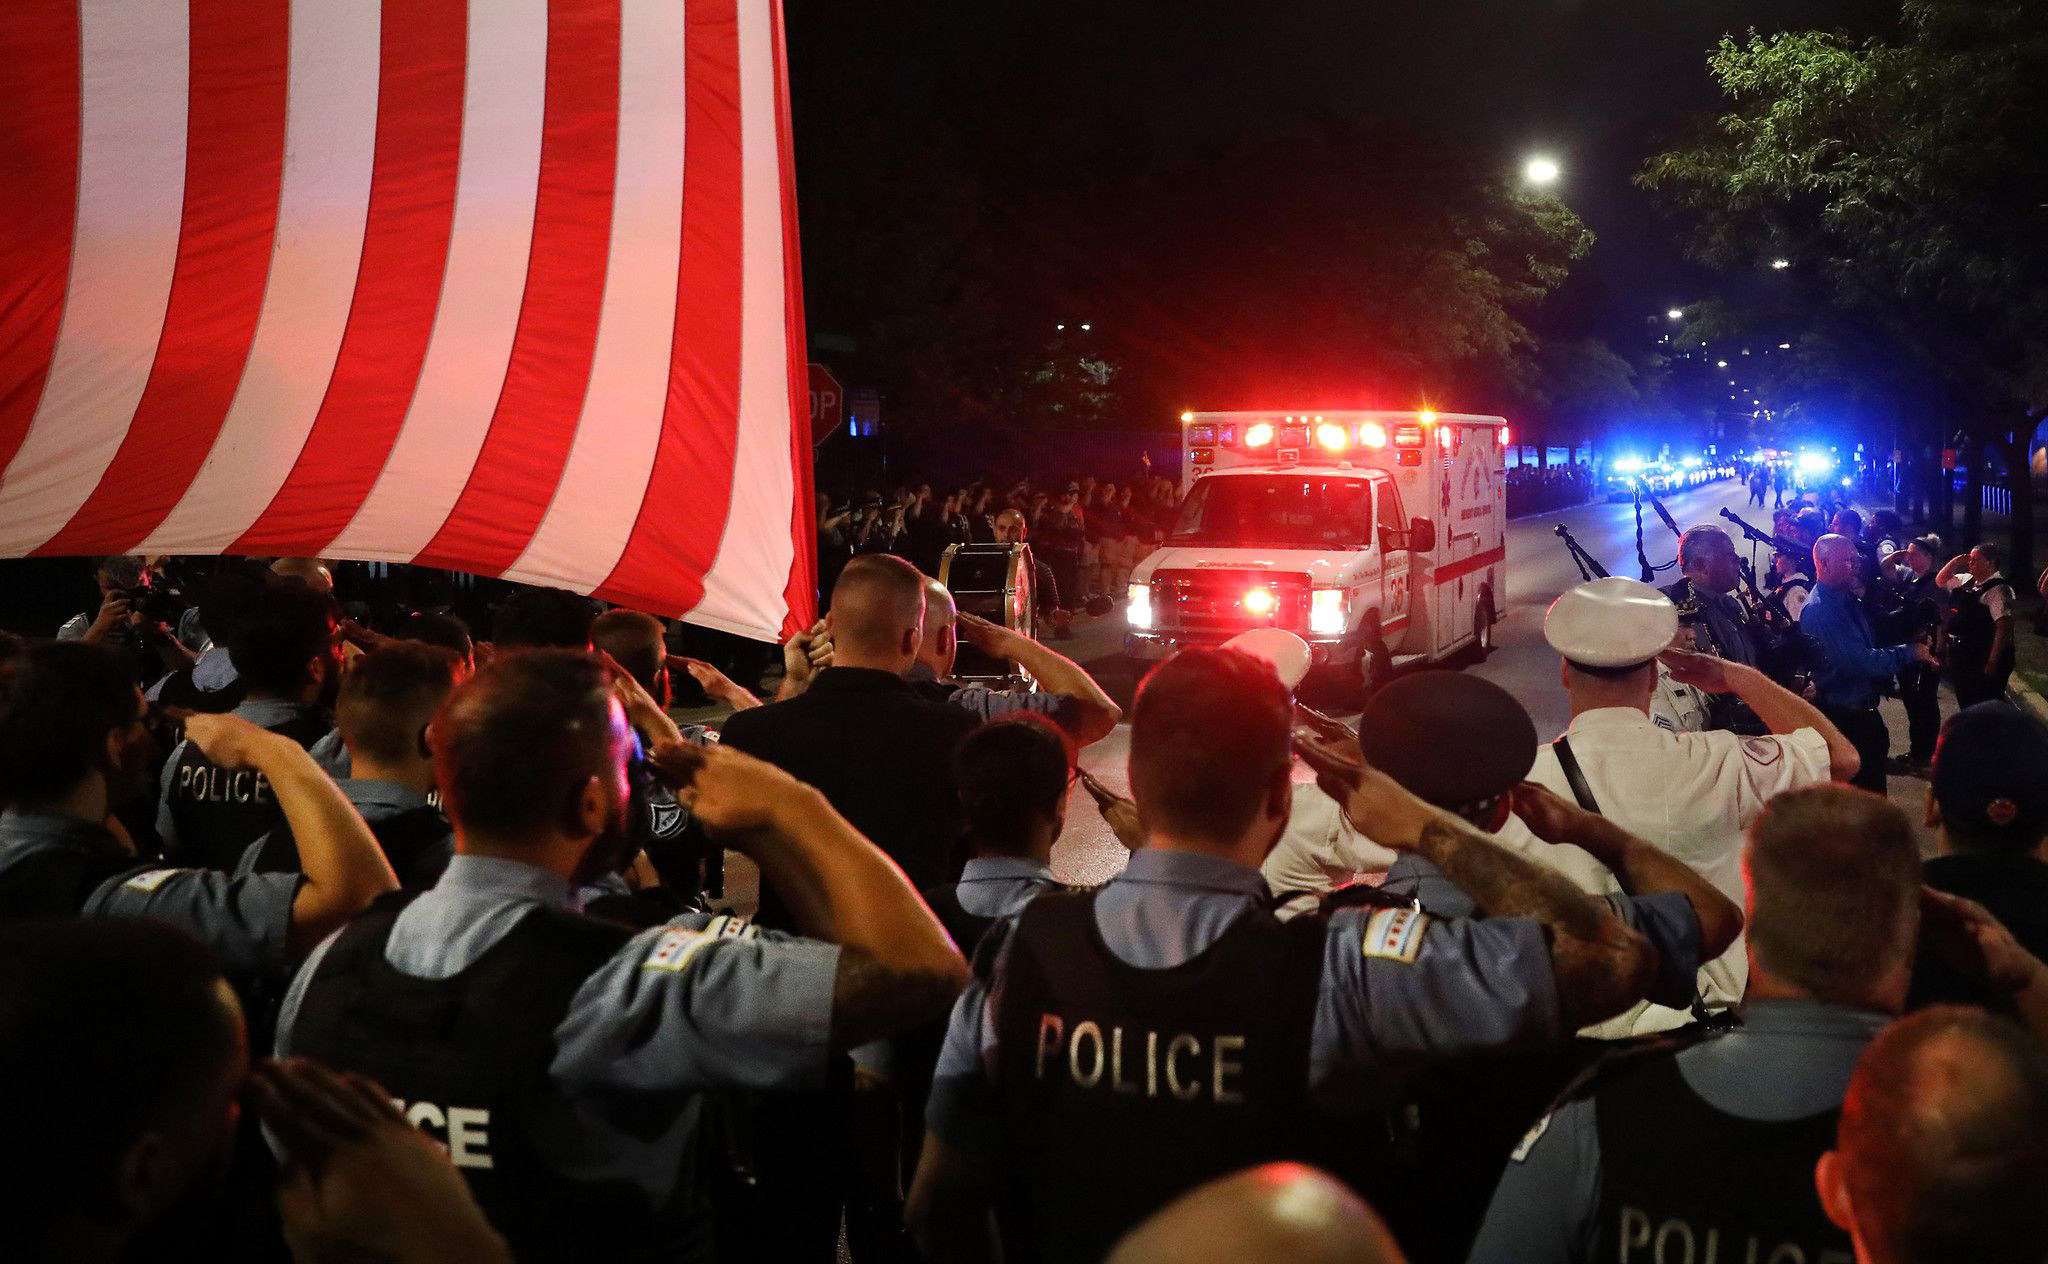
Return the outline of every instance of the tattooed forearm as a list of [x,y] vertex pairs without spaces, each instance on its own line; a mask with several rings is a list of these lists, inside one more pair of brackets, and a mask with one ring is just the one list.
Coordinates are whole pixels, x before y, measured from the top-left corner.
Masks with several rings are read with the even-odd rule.
[[871,954],[855,948],[842,947],[834,985],[831,1042],[836,1050],[847,1050],[880,1038],[898,1033],[917,1022],[943,1016],[960,990],[952,977],[889,968]]
[[1439,816],[1424,827],[1415,850],[1442,870],[1453,883],[1470,895],[1484,915],[1495,917],[1527,916],[1543,921],[1559,933],[1583,939],[1599,938],[1603,923],[1611,920],[1602,904],[1553,871],[1547,870],[1488,840],[1475,829],[1453,818]]
[[1643,997],[1650,986],[1658,963],[1654,947],[1594,897],[1573,887],[1566,879],[1502,848],[1453,818],[1438,817],[1423,828],[1416,850],[1471,896],[1486,917],[1531,917],[1545,928],[1550,942],[1561,1020],[1569,1029],[1611,1017]]

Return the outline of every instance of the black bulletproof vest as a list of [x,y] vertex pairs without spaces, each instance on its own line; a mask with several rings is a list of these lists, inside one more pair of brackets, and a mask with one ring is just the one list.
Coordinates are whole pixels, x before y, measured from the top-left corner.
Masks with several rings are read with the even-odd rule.
[[1599,1084],[1594,1097],[1602,1173],[1595,1259],[1605,1264],[1626,1260],[1801,1260],[1809,1264],[1850,1264],[1855,1257],[1847,1234],[1827,1220],[1814,1185],[1815,1162],[1834,1144],[1839,1108],[1791,1121],[1750,1121],[1716,1110],[1686,1084],[1674,1055],[1657,1055],[1635,1061]]
[[97,889],[113,878],[152,867],[110,841],[105,849],[64,847],[41,849],[0,871],[0,919],[77,915]]
[[521,1261],[631,1261],[688,1259],[697,1224],[685,1213],[692,1191],[680,1180],[670,1207],[651,1208],[639,1188],[622,1182],[580,1183],[555,1174],[534,1142],[536,1121],[567,1108],[547,1078],[555,1048],[554,1033],[580,986],[633,936],[630,928],[547,908],[537,908],[467,968],[446,979],[415,978],[389,965],[384,952],[394,924],[413,892],[383,896],[338,935],[308,985],[290,1038],[292,1052],[371,1077],[402,1103],[410,1119],[444,1143],[485,1213]]
[[[168,857],[180,865],[234,871],[251,843],[286,823],[265,777],[254,769],[228,770],[215,765],[196,745],[187,742],[182,749],[169,791],[169,806],[177,837],[176,850]],[[281,723],[267,727],[309,749],[333,727],[326,714],[306,706]]]
[[998,1212],[1011,1260],[1099,1260],[1128,1229],[1175,1197],[1211,1178],[1264,1162],[1290,1158],[1315,1161],[1308,1093],[1310,1042],[1327,925],[1317,916],[1281,923],[1263,909],[1251,909],[1204,952],[1172,969],[1139,969],[1123,963],[1107,948],[1095,923],[1095,892],[1046,894],[1027,906],[1013,933],[998,1002],[998,1080],[1005,1118],[1004,1193]]
[[[1949,653],[1950,662],[1970,672],[1982,672],[1989,657],[1995,634],[1995,621],[1982,596],[1992,588],[2004,588],[2008,612],[2015,600],[2013,586],[2001,576],[1980,587],[1973,584],[1952,591],[1949,595],[1946,624],[1950,640]],[[2008,648],[2005,658],[2009,663],[2012,651]]]
[[[433,886],[447,866],[448,855],[442,845],[451,833],[449,823],[438,807],[428,804],[367,823],[404,890],[422,890]],[[272,830],[246,864],[249,873],[300,872],[301,861],[294,837],[287,828]]]
[[997,919],[971,914],[960,903],[957,883],[946,883],[926,889],[921,895],[964,957],[971,961],[975,958],[976,948]]

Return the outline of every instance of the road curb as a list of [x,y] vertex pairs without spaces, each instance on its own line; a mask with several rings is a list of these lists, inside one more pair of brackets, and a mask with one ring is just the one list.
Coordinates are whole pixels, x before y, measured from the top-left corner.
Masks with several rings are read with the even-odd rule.
[[2031,713],[2044,723],[2048,723],[2048,700],[2015,674],[2008,682],[2008,695],[2015,703]]

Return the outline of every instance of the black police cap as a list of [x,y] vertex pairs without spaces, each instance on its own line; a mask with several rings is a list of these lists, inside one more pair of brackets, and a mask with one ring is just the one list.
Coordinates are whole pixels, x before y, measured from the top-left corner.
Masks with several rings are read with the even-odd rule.
[[1479,677],[1448,671],[1424,671],[1401,677],[1380,690],[1368,704],[1359,722],[1360,742],[1366,758],[1420,798],[1436,806],[1455,808],[1496,798],[1525,778],[1533,765],[1538,741],[1533,722],[1523,706],[1501,687]]
[[1931,775],[1932,790],[1945,822],[1959,832],[1991,839],[2003,838],[2028,848],[2048,830],[2048,727],[2007,701],[1995,700],[1970,706],[1951,717],[1942,728]]

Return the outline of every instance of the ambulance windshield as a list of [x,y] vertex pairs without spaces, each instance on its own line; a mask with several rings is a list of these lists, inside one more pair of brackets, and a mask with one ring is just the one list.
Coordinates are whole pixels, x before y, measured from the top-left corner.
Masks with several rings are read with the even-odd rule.
[[1369,547],[1371,513],[1370,484],[1363,479],[1299,475],[1251,475],[1203,478],[1194,485],[1166,544],[1320,549]]

